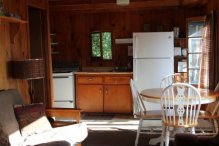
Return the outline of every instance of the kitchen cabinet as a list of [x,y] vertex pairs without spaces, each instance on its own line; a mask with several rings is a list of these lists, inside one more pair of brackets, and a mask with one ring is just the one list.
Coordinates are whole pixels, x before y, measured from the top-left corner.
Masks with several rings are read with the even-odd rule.
[[132,77],[132,73],[80,73],[76,73],[76,102],[77,108],[81,109],[85,112],[91,112],[112,113],[131,113],[132,111],[132,100],[130,87],[129,82]]
[[86,112],[103,112],[103,86],[101,85],[95,85],[93,84],[89,85],[83,84],[81,85],[77,85],[77,97],[76,95],[77,108],[79,108]]

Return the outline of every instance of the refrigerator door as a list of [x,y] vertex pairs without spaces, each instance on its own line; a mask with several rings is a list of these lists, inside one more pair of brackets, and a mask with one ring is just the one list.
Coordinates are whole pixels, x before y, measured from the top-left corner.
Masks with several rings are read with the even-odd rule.
[[174,45],[173,40],[174,42],[173,32],[149,32],[147,33],[133,33],[133,58],[173,58],[174,54]]
[[[163,78],[164,77],[175,72],[174,71],[173,65],[174,63],[173,59],[133,59],[133,63],[134,69],[133,67],[134,80],[139,91],[142,91],[143,89],[156,88],[160,88],[160,83]],[[156,104],[148,102],[145,102],[146,108],[149,110],[155,110],[160,109],[160,104]]]

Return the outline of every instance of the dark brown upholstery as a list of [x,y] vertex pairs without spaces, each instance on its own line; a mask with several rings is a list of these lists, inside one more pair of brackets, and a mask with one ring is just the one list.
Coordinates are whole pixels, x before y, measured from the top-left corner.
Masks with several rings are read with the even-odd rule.
[[[22,96],[19,93],[16,89],[10,89],[8,90],[4,90],[0,91],[0,125],[2,125],[2,129],[3,128],[1,132],[4,132],[6,136],[8,136],[13,133],[20,130],[19,129],[18,123],[17,121],[14,112],[14,105],[17,104],[23,104]],[[68,142],[64,141],[53,141],[55,142],[50,142],[37,145],[38,146],[70,146],[70,144]],[[20,132],[17,132],[16,138],[21,138],[21,136]],[[1,142],[0,144],[1,146]]]
[[215,136],[199,136],[191,134],[176,134],[175,137],[174,146],[219,146],[219,134]]
[[71,144],[66,141],[55,141],[53,142],[45,143],[37,145],[34,146],[71,146],[69,145]]

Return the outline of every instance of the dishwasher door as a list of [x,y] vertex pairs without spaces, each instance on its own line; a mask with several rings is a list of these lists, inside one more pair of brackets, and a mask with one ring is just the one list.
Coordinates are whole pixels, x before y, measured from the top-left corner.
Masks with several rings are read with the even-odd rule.
[[70,108],[74,108],[75,106],[75,92],[74,81],[74,77],[72,73],[71,74],[67,73],[55,73],[57,74],[53,74],[53,78],[54,94],[54,104],[53,102],[54,107]]

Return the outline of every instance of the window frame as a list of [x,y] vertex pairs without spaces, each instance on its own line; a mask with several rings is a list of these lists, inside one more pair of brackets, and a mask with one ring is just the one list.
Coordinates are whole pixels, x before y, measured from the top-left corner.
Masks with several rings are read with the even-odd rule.
[[[113,61],[113,40],[112,42],[113,38],[112,31],[106,30],[102,31],[92,31],[90,34],[90,46],[91,50],[90,48],[91,52],[90,50],[91,58],[93,60],[97,60],[101,61],[100,60],[104,62],[108,62]],[[102,36],[102,34],[105,32],[107,32],[111,34],[111,59],[104,59],[103,56],[104,55],[103,52],[102,39],[103,41]],[[97,57],[93,56],[92,40],[92,34],[96,34],[95,33],[99,34],[100,38],[100,44],[99,42],[100,48],[100,53],[101,53],[100,57]]]

